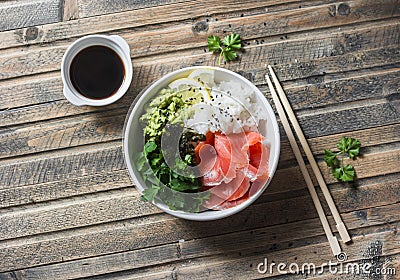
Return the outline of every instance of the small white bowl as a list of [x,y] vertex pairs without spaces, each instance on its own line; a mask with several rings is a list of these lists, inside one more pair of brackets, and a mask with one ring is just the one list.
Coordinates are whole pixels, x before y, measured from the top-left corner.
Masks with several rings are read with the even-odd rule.
[[260,109],[265,111],[267,116],[267,120],[264,127],[260,131],[266,131],[265,138],[270,147],[269,170],[270,178],[262,188],[248,199],[239,205],[228,209],[215,211],[213,210],[204,211],[199,213],[189,213],[181,211],[172,210],[164,204],[156,202],[152,203],[165,212],[178,217],[190,220],[205,221],[219,219],[230,216],[244,209],[254,202],[265,190],[269,184],[275,172],[279,160],[280,148],[280,137],[279,130],[275,115],[268,101],[257,87],[248,80],[236,73],[226,69],[215,67],[196,66],[184,68],[173,72],[166,75],[149,86],[135,99],[127,115],[124,128],[123,145],[125,159],[129,173],[138,191],[142,193],[145,185],[138,171],[133,163],[134,155],[142,152],[144,144],[143,132],[139,120],[142,115],[147,104],[158,94],[160,90],[167,87],[169,83],[180,78],[186,77],[194,70],[201,68],[215,69],[215,82],[218,83],[224,80],[234,80],[241,83],[245,87],[250,87],[261,100]]
[[[131,83],[133,72],[129,46],[127,42],[121,37],[117,35],[105,36],[107,35],[88,35],[79,39],[69,46],[63,56],[61,66],[61,74],[64,87],[63,88],[63,93],[68,101],[77,106],[89,105],[90,106],[104,106],[115,102],[121,98],[127,91]],[[77,91],[72,84],[69,71],[72,62],[75,56],[82,50],[91,46],[104,46],[109,48],[116,52],[123,62],[125,74],[124,79],[118,91],[109,97],[102,99],[91,99],[84,96]]]

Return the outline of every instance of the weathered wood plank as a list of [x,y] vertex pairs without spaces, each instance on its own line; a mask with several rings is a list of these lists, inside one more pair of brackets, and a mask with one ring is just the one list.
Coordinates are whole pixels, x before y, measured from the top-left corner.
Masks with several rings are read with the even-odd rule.
[[9,212],[0,211],[0,240],[20,237],[72,228],[85,226],[133,218],[161,212],[152,205],[141,201],[138,193],[131,188],[120,189],[122,190],[109,191],[105,194],[100,193],[88,196],[81,196],[77,198],[66,199],[47,204],[43,206],[39,204],[32,205],[19,211],[15,209]]
[[[397,253],[384,256],[380,256],[379,252],[380,246],[374,246],[370,244],[371,251],[375,251],[377,252],[369,255],[368,259],[365,258],[356,262],[352,262],[353,265],[357,263],[361,266],[368,262],[376,262],[376,265],[372,267],[369,274],[367,273],[352,273],[350,266],[349,269],[350,273],[340,273],[339,270],[335,273],[335,270],[329,271],[329,267],[321,268],[316,275],[312,273],[308,274],[285,274],[278,276],[273,276],[273,280],[363,280],[374,277],[378,279],[387,280],[392,280],[396,279],[396,273],[390,270],[395,267],[395,272],[399,271],[400,258],[400,254]],[[343,266],[345,272],[346,266],[348,263]],[[384,271],[382,269],[391,269]]]
[[[149,55],[149,52],[154,53],[175,52],[178,48],[179,50],[206,47],[207,37],[212,34],[223,36],[229,33],[236,33],[241,34],[246,44],[257,44],[265,42],[278,41],[284,39],[298,39],[306,36],[310,39],[314,36],[309,33],[336,33],[338,29],[333,26],[341,26],[341,29],[348,30],[355,29],[346,27],[347,24],[362,23],[372,19],[376,20],[400,15],[400,9],[393,10],[393,6],[395,1],[391,4],[386,1],[380,3],[384,8],[377,11],[377,13],[371,13],[378,3],[367,2],[363,1],[353,1],[345,3],[351,5],[351,11],[350,15],[333,17],[330,14],[330,9],[332,5],[328,4],[309,8],[275,12],[271,12],[245,17],[231,18],[208,22],[200,20],[191,24],[182,24],[159,30],[151,30],[140,33],[131,33],[124,34],[124,38],[129,42],[135,42],[132,46],[132,58]],[[361,34],[351,46],[355,49],[360,47],[364,41]],[[374,27],[378,23],[367,23],[367,25]],[[163,38],[163,40],[154,40],[154,38]],[[347,41],[356,39],[349,37]],[[329,28],[329,30],[319,30],[319,29]]]
[[152,7],[159,6],[166,6],[170,4],[178,3],[183,2],[188,2],[183,0],[155,0],[145,1],[141,0],[127,1],[114,1],[110,2],[105,0],[79,0],[79,11],[81,18],[86,17],[97,16],[107,14],[127,11]]
[[[141,210],[136,191],[129,192],[132,185],[126,172],[120,148],[121,129],[128,99],[104,109],[76,108],[66,103],[60,91],[61,85],[56,66],[58,53],[67,43],[56,38],[73,38],[81,35],[41,34],[39,30],[55,30],[62,25],[58,23],[31,29],[19,29],[39,34],[32,37],[33,47],[13,49],[8,45],[0,57],[0,62],[34,63],[22,69],[22,79],[15,68],[15,78],[2,81],[0,87],[17,86],[24,90],[22,84],[36,79],[37,71],[30,67],[45,58],[44,69],[47,86],[53,81],[57,84],[43,94],[43,101],[32,107],[30,101],[18,101],[24,108],[9,101],[11,110],[0,113],[0,121],[5,128],[0,133],[0,144],[5,155],[0,164],[0,209],[0,224],[12,225],[7,228],[0,227],[0,246],[0,271],[6,265],[6,271],[40,265],[13,273],[0,274],[0,278],[24,278],[27,271],[33,279],[36,271],[44,279],[54,279],[99,275],[98,279],[157,278],[215,278],[224,274],[231,278],[264,277],[256,273],[255,264],[267,254],[284,259],[300,254],[303,259],[321,260],[330,253],[321,227],[308,227],[311,221],[319,225],[301,175],[290,151],[282,152],[282,162],[271,186],[257,202],[244,212],[224,220],[203,225],[172,218],[147,205]],[[186,65],[215,64],[215,56],[203,52],[206,33],[202,31],[203,22],[208,24],[208,32],[222,34],[230,29],[249,31],[250,37],[265,41],[259,45],[252,42],[238,61],[227,64],[227,68],[238,71],[265,90],[264,63],[277,64],[275,69],[287,89],[290,99],[314,149],[333,146],[341,135],[360,137],[365,145],[364,155],[355,162],[360,187],[348,188],[340,184],[331,185],[334,198],[341,212],[355,211],[344,215],[345,223],[349,225],[358,245],[349,251],[358,259],[372,257],[361,249],[379,250],[374,245],[384,241],[384,256],[398,254],[398,241],[399,187],[398,181],[400,153],[399,146],[398,70],[400,58],[397,2],[389,0],[377,3],[357,1],[323,4],[319,1],[306,1],[307,8],[295,9],[296,2],[269,6],[268,1],[246,4],[258,7],[242,9],[245,16],[239,17],[241,9],[236,6],[226,13],[222,9],[210,17],[205,7],[201,16],[192,18],[198,12],[191,6],[192,14],[182,11],[177,14],[178,22],[174,27],[172,12],[168,19],[160,13],[149,16],[140,10],[156,11],[151,8],[100,17],[116,21],[104,24],[99,18],[98,25],[70,28],[80,33],[95,32],[95,28],[118,29],[109,33],[124,34],[132,46],[138,38],[135,34],[171,36],[171,30],[182,34],[178,52],[172,53],[169,45],[154,44],[146,54],[137,52],[133,53],[136,79],[128,96],[132,98],[138,90],[163,74]],[[3,32],[19,46],[25,44],[24,33]],[[264,13],[271,21],[272,28],[263,36],[263,27],[256,29]],[[150,31],[150,17],[156,24],[159,16],[166,24],[157,26],[157,32]],[[121,19],[122,15],[132,15],[137,13],[143,16],[143,21],[133,22],[132,18]],[[314,126],[320,124],[325,125],[336,119],[338,123],[319,132]],[[253,229],[259,229],[263,239],[260,243],[254,242]],[[334,182],[325,165],[321,162],[324,175],[330,184]],[[56,42],[38,46],[42,35]],[[288,240],[272,240],[273,232],[281,233]],[[98,131],[97,127],[106,127],[112,117],[118,120],[108,129]],[[46,109],[53,120],[44,122]],[[317,37],[309,45],[305,39],[309,36]],[[313,22],[321,25],[322,29],[313,29]],[[295,238],[297,233],[304,233],[304,239]],[[94,18],[87,18],[84,23],[95,22]],[[375,209],[380,213],[369,220]],[[11,195],[10,203],[1,200]],[[54,100],[52,104],[45,104],[47,98]],[[321,20],[313,11],[321,11]],[[321,151],[314,151],[319,161]],[[40,203],[35,204],[35,196],[40,197]],[[7,61],[15,56],[22,60]],[[28,52],[38,58],[27,58]],[[100,124],[95,123],[95,116],[99,118]],[[272,213],[268,217],[259,214]],[[18,193],[25,193],[18,199]]]
[[[361,151],[362,152],[364,148],[377,145],[382,145],[396,142],[400,142],[400,124],[393,124],[395,125],[382,126],[368,129],[364,130],[357,130],[349,132],[336,134],[320,137],[315,138],[307,139],[314,156],[323,154],[325,149],[336,149],[336,144],[342,136],[351,137],[355,138],[361,141],[363,147]],[[284,138],[281,142],[281,147],[280,160],[284,161],[287,160],[293,159],[293,153],[290,146],[289,142]],[[382,137],[383,134],[386,137]]]
[[[15,238],[51,232],[86,226],[112,222],[121,220],[137,218],[148,215],[160,213],[161,211],[148,203],[141,202],[138,193],[131,188],[126,188],[119,190],[111,191],[104,193],[82,196],[84,197],[66,199],[51,203],[30,205],[23,208],[14,208],[10,210],[0,210],[0,222],[3,226],[0,229],[0,240]],[[341,189],[333,191],[332,195],[337,202],[338,210],[343,212],[349,209],[354,205],[358,205],[358,207],[366,208],[400,202],[400,188],[396,182],[391,181],[382,183],[362,186],[358,186],[356,193],[347,189]],[[307,192],[305,196],[292,198],[287,199],[287,205],[294,205],[300,209],[308,209],[302,206],[301,200],[306,200],[308,205],[310,201]],[[281,205],[286,203],[286,197],[283,201],[272,201],[269,203]],[[275,212],[267,212],[273,215],[278,211],[284,212],[286,211],[277,207]],[[282,183],[278,178],[274,181],[274,185],[282,185]],[[264,199],[260,199],[259,202],[264,202]],[[267,198],[268,194],[263,195]]]
[[[40,79],[42,83],[33,83],[32,80],[21,79],[25,83],[14,85],[10,87],[7,82],[5,87],[0,86],[0,92],[2,92],[3,101],[0,107],[7,108],[6,110],[0,112],[0,127],[35,121],[45,120],[96,111],[115,109],[123,106],[128,107],[132,102],[137,90],[132,88],[122,99],[115,104],[102,108],[82,106],[78,107],[71,104],[61,96],[60,91],[63,89],[58,74],[56,78]],[[381,97],[388,98],[400,92],[400,83],[399,68],[395,68],[382,71],[372,71],[366,75],[358,76],[348,76],[345,74],[338,77],[340,79],[329,79],[325,82],[311,84],[307,84],[306,79],[301,81],[297,80],[296,84],[302,82],[306,84],[296,85],[283,85],[290,101],[294,109],[305,109],[318,107],[345,102]],[[262,85],[260,89],[263,93],[268,91],[266,86]],[[23,106],[37,103],[41,103],[32,106]],[[42,103],[47,99],[50,99],[47,103]],[[15,91],[21,93],[16,96]],[[27,98],[20,98],[17,96],[24,96]],[[340,96],[336,93],[340,91]]]
[[[33,1],[23,0],[17,1],[0,1],[0,31],[13,29],[31,26],[52,23],[61,21],[61,0],[35,0]],[[33,28],[34,29],[27,29],[26,36],[34,36],[35,30],[38,30]]]
[[65,21],[76,19],[80,18],[79,17],[78,2],[78,0],[63,0],[63,15],[62,20]]
[[[236,255],[224,255],[213,258],[202,258],[186,262],[182,265],[174,264],[165,267],[163,272],[157,271],[153,273],[150,269],[141,273],[135,273],[134,271],[108,279],[165,279],[172,276],[178,279],[219,279],[223,275],[230,279],[259,279],[279,275],[276,268],[272,274],[260,274],[257,270],[257,265],[267,257],[270,261],[274,260],[276,264],[281,263],[285,263],[294,261],[299,264],[310,263],[314,263],[316,267],[320,267],[331,260],[333,262],[328,242],[323,243],[300,248],[290,249],[269,253],[262,250],[254,252],[251,256],[245,255],[241,257]],[[348,254],[355,256],[362,254],[368,254],[369,250],[377,249],[377,243],[380,251],[378,256],[388,256],[399,253],[398,245],[398,237],[395,232],[388,232],[371,234],[355,238],[355,242],[347,250]],[[349,258],[347,263],[360,261],[360,257]],[[105,279],[102,276],[93,279]],[[373,257],[368,257],[367,260],[373,260]],[[371,265],[376,268],[377,264]],[[300,279],[304,279],[302,275]]]
[[[284,249],[285,244],[289,248],[295,248],[304,244],[301,238],[314,237],[318,244],[323,237],[322,227],[309,227],[308,224],[318,224],[318,219],[310,219],[310,220],[291,223],[290,227],[294,230],[288,231],[285,225],[280,225],[238,232],[199,239],[190,240],[183,243],[173,243],[150,248],[142,249],[66,262],[44,266],[29,268],[14,272],[18,275],[23,275],[29,279],[59,279],[67,277],[85,277],[144,267],[152,266],[173,261],[184,261],[191,258],[210,256],[221,253],[229,253],[245,251],[256,246],[260,248],[269,248],[275,251]],[[394,214],[399,205],[389,205],[370,209],[360,216],[358,211],[344,214],[348,228],[352,230],[357,230],[360,226],[367,227],[381,225],[383,221],[395,222],[398,218]],[[8,274],[2,273],[0,277],[4,277]],[[177,254],[178,247],[180,254]]]
[[223,0],[218,2],[219,5],[210,5],[210,1],[200,0],[195,2],[187,2],[157,7],[143,9],[102,16],[85,18],[72,22],[62,22],[54,24],[50,24],[36,27],[35,32],[36,36],[26,36],[28,29],[21,29],[3,32],[0,33],[0,48],[7,48],[29,44],[42,43],[71,38],[78,37],[90,34],[107,32],[124,29],[169,22],[173,19],[175,21],[186,20],[192,17],[194,13],[199,17],[204,16],[211,16],[216,14],[242,11],[258,8],[262,8],[276,1],[263,2],[244,0],[233,1],[229,0]]
[[[287,223],[316,217],[315,211],[310,211],[312,204],[310,197],[300,197],[287,200],[270,202],[266,204],[257,204],[234,216],[223,220],[205,223],[199,223],[173,218],[168,215],[162,214],[154,216],[143,217],[86,228],[80,228],[58,233],[43,236],[39,235],[26,238],[7,241],[0,243],[0,258],[5,265],[3,270],[15,269],[42,264],[61,261],[61,257],[65,261],[84,257],[95,256],[100,254],[117,252],[174,242],[181,239],[185,240],[249,229],[256,227],[264,227],[268,225],[281,224],[283,220]],[[368,205],[367,208],[380,205],[376,196],[365,198],[359,197],[358,201],[347,205],[343,212],[362,210],[364,205]],[[382,198],[387,204],[395,201],[394,195],[390,195],[386,189],[382,193]],[[345,191],[339,190],[334,195],[342,194],[340,199],[346,199]],[[176,232],[176,228],[181,229]]]
[[[184,3],[178,5],[177,10],[188,9],[187,16],[196,13],[197,21],[182,30],[177,30],[172,34],[181,33],[182,40],[175,42],[178,46],[188,40],[187,36],[195,36],[192,47],[201,45],[201,41],[207,41],[198,39],[205,35],[201,27],[205,27],[210,32],[218,33],[230,32],[245,33],[248,40],[259,37],[258,30],[262,29],[266,35],[279,35],[294,31],[308,30],[320,27],[343,25],[356,22],[364,22],[373,19],[392,17],[400,11],[393,10],[391,2],[386,1],[370,3],[352,1],[345,4],[351,7],[351,13],[346,15],[332,14],[332,8],[337,9],[339,5],[330,5],[329,2],[336,1],[302,1],[300,8],[296,2],[292,3],[287,1],[264,1],[257,5],[252,1],[242,7],[240,16],[246,13],[246,20],[248,25],[254,24],[253,28],[243,30],[240,18],[237,10],[230,10],[242,3],[235,1],[234,5],[225,5],[225,11],[220,11],[222,17],[218,22],[209,16],[215,16],[210,9],[209,13],[198,15],[199,10],[193,10]],[[38,37],[27,40],[21,36],[27,31],[22,29],[11,33],[0,33],[0,37],[4,43],[0,42],[0,49],[4,45],[11,47],[23,44],[31,44],[47,42],[94,33],[109,31],[107,27],[114,22],[123,21],[118,25],[114,25],[113,34],[128,36],[132,35],[132,31],[114,31],[117,29],[130,27],[126,22],[126,17],[114,18],[110,24],[109,18],[104,17],[104,21],[97,29],[85,24],[87,20],[81,20],[79,27],[82,33],[70,31],[64,32],[57,29],[66,29],[66,25],[61,28],[57,24],[38,27],[41,31]],[[158,15],[152,20],[158,22],[161,14],[149,9],[148,15]],[[140,40],[135,42],[140,44],[142,40],[147,40],[146,36],[140,36]],[[262,8],[261,3],[268,6],[267,10]],[[125,15],[129,18],[134,18],[138,15]],[[168,10],[170,5],[161,7],[165,13],[164,8]],[[249,9],[257,8],[252,12],[246,12]],[[209,9],[217,8],[214,3]],[[375,6],[380,4],[381,8],[377,10]],[[177,36],[169,36],[172,41]],[[165,32],[174,27],[170,25]],[[129,22],[135,27],[137,23]],[[268,25],[263,25],[263,22],[268,22]],[[149,44],[144,44],[147,50]],[[162,48],[169,47],[163,44]],[[103,17],[97,17],[97,21]],[[320,7],[314,6],[324,4]],[[93,20],[89,17],[88,21]],[[189,33],[185,34],[187,29]],[[141,51],[140,47],[137,51]]]
[[[95,112],[84,117],[79,116],[70,118],[64,118],[60,120],[53,120],[43,123],[21,126],[4,128],[0,134],[0,158],[4,158],[52,150],[121,139],[122,135],[122,130],[128,107],[125,108],[102,112]],[[398,123],[400,116],[400,110],[392,105],[390,101],[380,101],[375,104],[369,105],[363,103],[358,106],[339,108],[333,107],[328,111],[325,109],[305,114],[301,112],[297,115],[306,137],[310,138],[351,131]]]
[[[63,118],[76,115],[95,113],[100,117],[108,115],[109,114],[102,111],[111,111],[115,110],[121,112],[121,109],[126,112],[136,96],[136,94],[130,91],[118,101],[109,105],[100,107],[82,106],[76,106],[72,104],[63,97],[61,100],[51,101],[43,103],[21,107],[9,109],[0,112],[0,127],[22,124],[46,120],[50,120],[56,118]],[[55,98],[46,92],[45,91],[43,99],[44,98],[48,97]],[[22,102],[30,102],[26,100]],[[35,101],[35,98],[31,99]],[[11,96],[10,100],[12,100]]]
[[[72,150],[58,151],[53,154],[49,153],[45,156],[42,154],[30,157],[23,160],[18,159],[4,160],[0,167],[0,188],[6,188],[61,180],[89,174],[90,175],[101,172],[124,169],[125,165],[123,159],[120,142],[93,145],[93,150],[87,151],[86,146],[76,148]],[[395,150],[376,154],[366,155],[355,162],[362,165],[367,164],[368,170],[360,166],[359,171],[364,170],[365,173],[357,173],[360,178],[393,172],[399,167],[396,163],[398,160],[399,150]],[[383,165],[369,165],[368,160],[375,162],[388,161]],[[394,166],[391,169],[383,168],[392,162]],[[335,145],[337,140],[332,139],[331,146]],[[329,181],[328,171],[325,177]],[[54,167],[49,170],[49,166]],[[21,176],[14,176],[18,174]]]
[[311,113],[308,115],[298,113],[298,119],[303,131],[307,138],[312,138],[332,134],[347,132],[362,129],[375,127],[383,125],[398,123],[400,118],[400,112],[399,108],[392,105],[390,101],[385,100],[373,105],[361,104],[354,108],[333,108],[329,111],[322,110],[318,112]]
[[[50,74],[45,74],[40,77],[39,81],[29,77],[21,78],[17,83],[13,82],[2,82],[0,86],[1,91],[4,96],[4,102],[0,105],[0,109],[5,109],[39,103],[63,99],[62,90],[62,85],[61,80],[58,75]],[[248,69],[244,71],[240,70],[240,73],[251,79],[257,84],[265,84],[263,77],[264,65],[253,65],[254,69]],[[158,68],[159,72],[152,73],[153,77],[143,82],[138,82],[144,79],[135,78],[131,88],[134,92],[144,87],[148,83],[160,77],[166,71]],[[387,90],[395,92],[396,78],[393,84],[389,82],[380,89],[379,86],[371,88],[380,91],[382,88],[382,95],[386,95]],[[301,96],[304,95],[295,95],[292,101],[296,107],[296,101],[303,102],[301,105],[305,105]],[[314,102],[319,102],[318,96],[309,94],[311,107],[314,103],[312,97],[316,98]],[[66,108],[62,105],[55,105],[65,108],[63,112],[70,110],[74,111],[72,106]],[[294,65],[292,71],[297,71],[304,66]],[[344,89],[344,96],[351,95],[351,90]],[[317,83],[323,81],[323,76],[319,76],[320,79],[316,79]],[[147,70],[141,71],[143,67],[139,67],[139,72],[147,72]],[[297,73],[297,77],[292,78],[300,78],[302,73]],[[239,66],[231,69],[239,71]],[[335,84],[328,84],[328,89],[330,85],[335,88]],[[306,77],[310,75],[309,73],[304,73]],[[327,102],[333,102],[336,100],[327,100]],[[365,94],[360,93],[359,96],[364,96]],[[280,65],[275,68],[283,68]],[[370,81],[375,83],[372,77]],[[322,90],[319,86],[316,90]],[[359,56],[364,55],[364,53],[360,53]],[[39,112],[44,111],[38,108]],[[355,84],[354,88],[359,88]],[[343,101],[350,100],[345,98]],[[353,67],[357,68],[358,64]],[[368,90],[364,92],[372,92]],[[2,113],[7,115],[7,112]],[[21,94],[14,94],[18,92]],[[136,93],[129,93],[134,95]],[[26,114],[19,114],[23,116]]]
[[132,186],[132,183],[128,174],[127,170],[117,170],[110,172],[106,172],[98,174],[93,174],[69,179],[62,181],[58,181],[40,184],[30,185],[19,187],[4,189],[0,190],[0,208],[9,207],[26,204],[42,202],[77,196],[127,187]]
[[[281,63],[287,63],[290,56],[290,63],[295,58],[300,61],[307,60],[314,60],[340,51],[340,54],[392,45],[399,43],[399,24],[395,23],[392,25],[386,25],[373,28],[363,29],[355,31],[353,29],[349,34],[345,33],[333,34],[322,34],[321,37],[306,40],[303,38],[296,40],[292,40],[282,43],[266,44],[265,48],[260,48],[258,45],[246,47],[246,55],[241,57],[242,71],[248,70],[249,65],[251,67],[269,59]],[[0,79],[7,79],[29,74],[34,74],[57,70],[59,69],[62,56],[67,46],[54,46],[44,49],[32,49],[27,53],[17,54],[13,53],[0,57],[0,64],[4,65],[4,69],[0,75]],[[197,56],[201,55],[202,64],[206,64],[211,65],[215,63],[215,56],[208,54],[204,54],[203,48],[200,48],[197,55],[193,55],[194,50],[190,50],[188,54],[182,53],[178,58],[175,52],[162,59],[174,60],[174,66],[181,60],[181,66],[193,64],[200,59]],[[131,55],[135,56],[137,40],[128,41],[131,45]],[[280,57],[285,54],[284,61],[275,60],[276,53]],[[272,51],[273,57],[265,55],[278,46],[280,50]],[[159,59],[147,58],[148,62],[160,61]],[[143,59],[134,60],[134,66],[139,63]],[[245,19],[242,19],[243,26],[247,27]],[[357,47],[352,46],[357,42]],[[143,73],[140,70],[135,72]],[[153,41],[150,45],[154,45]],[[146,50],[148,54],[150,50]],[[192,58],[185,57],[192,56]],[[356,42],[354,40],[360,40]]]
[[127,109],[119,109],[103,112],[96,112],[87,116],[83,117],[78,116],[72,119],[68,119],[56,120],[51,122],[35,124],[20,128],[15,129],[7,128],[0,133],[0,143],[3,141],[4,145],[0,147],[0,155],[4,156],[7,155],[11,156],[20,155],[25,153],[34,151],[38,152],[61,148],[65,148],[108,141],[121,139],[122,131],[127,110]]
[[63,87],[61,78],[59,72],[55,73],[49,73],[38,75],[18,78],[18,80],[10,81],[4,81],[0,82],[0,89],[2,100],[0,106],[0,110],[8,110],[13,108],[39,104],[56,101],[57,100],[65,99],[62,91]]
[[[240,60],[225,65],[226,68],[243,74],[251,81],[259,84],[264,82],[265,68],[266,62],[275,66],[275,71],[281,81],[297,79],[304,79],[317,76],[321,77],[326,74],[349,71],[364,68],[380,67],[386,65],[396,65],[400,59],[400,51],[398,47],[398,43],[399,37],[395,37],[396,45],[382,47],[371,49],[361,50],[354,52],[346,52],[341,55],[334,55],[332,52],[336,47],[343,48],[342,43],[331,42],[321,47],[323,38],[316,38],[304,40],[289,40],[285,42],[274,43],[262,45],[250,46],[245,48],[246,55],[242,55]],[[181,55],[186,58],[177,61],[176,55],[165,54],[164,56],[156,56],[159,63],[154,63],[155,57],[146,57],[133,60],[137,66],[137,70],[134,74],[133,79],[133,86],[140,88],[150,83],[155,80],[160,76],[181,68],[193,65],[216,65],[217,57],[199,50],[194,53],[193,49],[191,52],[181,51]],[[343,38],[348,36],[347,32],[346,34],[337,34],[337,36]],[[369,43],[367,41],[361,48],[368,48]],[[168,64],[171,59],[176,60],[173,65]],[[335,34],[330,39],[336,41]],[[356,30],[354,35],[362,31]],[[370,34],[370,30],[365,30],[366,33]],[[297,62],[293,62],[296,58]],[[142,79],[140,81],[139,74]]]
[[[89,174],[81,177],[71,178],[65,180],[11,188],[0,190],[0,208],[59,199],[79,195],[131,186],[132,183],[126,170],[116,170],[111,172],[102,172],[99,174]],[[400,124],[387,126],[352,132],[351,135],[361,141],[364,149],[371,146],[385,144],[400,141]],[[304,188],[304,181],[300,171],[296,168],[290,171],[286,167],[278,170],[272,183],[266,192],[269,196],[273,193]],[[335,144],[342,135],[341,134],[309,139],[310,147],[315,155],[321,154],[324,149],[334,148]],[[288,141],[282,141],[280,160],[283,161],[293,160],[293,155]],[[371,176],[374,174],[366,174],[363,176]],[[393,168],[389,164],[388,168]],[[384,139],[381,135],[385,135]],[[286,175],[290,172],[290,176]]]
[[71,149],[58,151],[45,155],[40,154],[28,159],[18,159],[14,161],[10,161],[2,160],[0,171],[0,189],[8,188],[12,186],[18,186],[35,184],[53,181],[65,180],[82,176],[125,169],[125,163],[123,157],[120,140],[117,142],[110,142],[94,145],[90,149],[86,146],[76,148],[72,150]]
[[[301,109],[311,109],[320,107],[359,100],[386,98],[390,98],[400,93],[400,75],[399,68],[395,68],[387,71],[371,71],[366,75],[349,76],[345,73],[342,78],[330,80],[323,76],[316,80],[308,79],[296,82],[308,81],[306,85],[295,86],[291,85],[287,86],[283,85],[287,96],[294,110]],[[260,89],[266,92],[268,87],[261,87]]]
[[[400,59],[400,51],[397,46],[361,51],[335,56],[325,56],[321,54],[321,58],[309,61],[310,48],[302,49],[308,43],[303,42],[299,44],[292,42],[246,48],[246,55],[240,60],[226,65],[226,68],[245,75],[247,78],[256,83],[260,83],[264,82],[265,68],[265,63],[273,64],[280,81],[284,81],[298,79],[304,79],[317,76],[322,76],[328,73],[333,73],[351,71],[355,69],[377,67],[396,64]],[[155,63],[149,60],[143,63],[135,62],[137,66],[137,70],[133,76],[133,86],[136,88],[141,88],[155,80],[162,75],[181,68],[192,65],[215,65],[216,56],[200,54],[192,56],[193,60],[190,58],[190,54],[181,53],[186,56],[185,60],[177,61],[172,65],[168,64],[168,59],[157,58],[160,63]],[[281,49],[287,50],[287,44],[291,45],[291,49],[296,56],[289,55]],[[298,63],[292,63],[293,57],[298,57]],[[298,52],[295,49],[294,45],[303,50]],[[251,58],[257,60],[250,62],[246,60]],[[318,53],[324,53],[322,49],[319,49]],[[317,49],[321,47],[315,46]]]

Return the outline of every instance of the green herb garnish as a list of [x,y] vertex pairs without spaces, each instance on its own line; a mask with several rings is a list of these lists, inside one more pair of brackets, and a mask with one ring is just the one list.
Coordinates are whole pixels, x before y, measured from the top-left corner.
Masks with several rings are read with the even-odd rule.
[[208,47],[209,51],[214,52],[220,52],[219,60],[218,61],[218,65],[222,64],[221,63],[222,57],[223,57],[225,61],[230,61],[234,60],[237,56],[237,55],[236,51],[240,50],[242,48],[241,43],[240,35],[238,34],[230,34],[225,37],[222,41],[220,37],[213,35],[209,36],[208,39]]
[[[325,153],[324,159],[327,164],[332,170],[333,177],[341,181],[346,182],[354,180],[355,172],[353,165],[350,164],[344,165],[344,158],[347,157],[353,159],[359,154],[359,150],[361,146],[361,142],[359,140],[352,138],[342,137],[337,145],[339,152],[334,152],[329,149],[324,151]],[[340,160],[337,158],[340,157]]]
[[183,118],[188,112],[192,101],[183,99],[181,95],[177,91],[169,89],[162,89],[158,97],[151,102],[146,114],[142,116],[141,120],[147,122],[144,129],[145,143],[143,150],[136,158],[137,167],[149,187],[143,191],[141,199],[144,201],[152,201],[159,199],[169,206],[170,209],[177,210],[182,210],[188,212],[199,212],[201,207],[205,200],[209,198],[210,192],[200,192],[202,185],[200,178],[196,178],[191,172],[187,171],[188,167],[196,160],[187,150],[180,158],[176,158],[171,167],[166,163],[165,157],[169,152],[161,150],[161,137],[165,132],[168,136],[175,127],[180,126]]

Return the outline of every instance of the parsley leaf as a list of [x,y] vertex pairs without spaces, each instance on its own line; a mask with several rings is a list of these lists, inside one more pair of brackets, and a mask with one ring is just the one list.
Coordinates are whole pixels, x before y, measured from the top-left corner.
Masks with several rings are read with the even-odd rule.
[[220,50],[221,46],[221,39],[217,36],[212,35],[208,37],[208,47],[209,51],[214,52]]
[[330,150],[329,149],[324,151],[325,154],[324,159],[328,166],[331,167],[338,165],[338,161],[336,155],[337,157],[336,153],[334,153]]
[[218,65],[222,64],[221,63],[221,59],[224,58],[225,61],[230,61],[234,60],[237,56],[237,55],[236,51],[240,50],[242,48],[240,36],[239,34],[230,34],[225,37],[222,41],[220,37],[213,35],[209,36],[208,39],[208,47],[209,51],[214,52],[220,52],[219,60],[218,61]]
[[145,145],[144,148],[144,152],[146,156],[150,153],[154,151],[157,147],[156,143],[152,141],[148,141]]
[[349,157],[353,159],[353,158],[359,154],[359,150],[361,146],[361,144],[359,140],[352,138],[348,138],[343,136],[337,145],[338,149],[344,154],[348,154]]
[[340,180],[344,182],[352,181],[354,180],[355,172],[354,168],[351,164],[347,164],[349,165],[333,168],[332,171],[333,177]]
[[[328,166],[332,168],[332,173],[333,177],[343,182],[348,182],[354,180],[355,172],[354,166],[350,164],[344,165],[344,158],[347,157],[354,159],[358,154],[359,156],[359,151],[362,143],[358,140],[353,138],[342,137],[337,145],[339,152],[335,153],[328,149],[324,151],[325,157],[324,155],[324,160]],[[340,161],[338,160],[338,156],[340,157]]]
[[342,170],[343,170],[343,173],[340,179],[345,182],[348,181],[352,181],[354,180],[355,172],[354,168],[351,164],[347,164],[349,165],[344,166]]
[[223,42],[226,47],[231,49],[232,50],[240,50],[241,48],[241,42],[240,35],[238,34],[230,34],[225,37],[222,42]]

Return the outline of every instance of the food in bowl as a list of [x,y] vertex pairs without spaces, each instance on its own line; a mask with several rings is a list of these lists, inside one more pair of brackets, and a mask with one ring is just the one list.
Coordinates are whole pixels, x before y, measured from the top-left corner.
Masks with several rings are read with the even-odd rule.
[[[225,69],[206,67],[193,67],[176,73],[165,78],[164,83],[157,83],[146,90],[136,103],[126,126],[132,126],[132,115],[137,115],[140,125],[133,129],[140,130],[143,146],[139,153],[128,152],[128,169],[134,168],[133,180],[142,186],[142,200],[154,202],[157,206],[164,205],[174,212],[200,214],[205,211],[219,211],[233,213],[245,207],[260,194],[275,170],[279,151],[279,134],[273,112],[262,94],[244,78]],[[273,147],[273,164],[270,166],[271,142]],[[124,146],[129,150],[129,141],[125,141]],[[127,138],[132,138],[132,133],[126,133]]]

